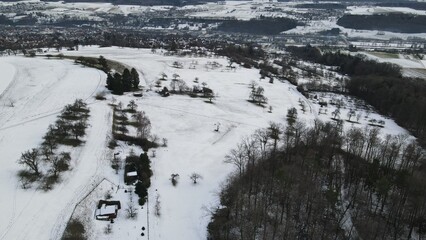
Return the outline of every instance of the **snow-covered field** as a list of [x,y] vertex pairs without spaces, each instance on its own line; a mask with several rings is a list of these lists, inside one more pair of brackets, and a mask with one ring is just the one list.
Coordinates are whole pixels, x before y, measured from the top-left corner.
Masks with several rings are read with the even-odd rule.
[[[106,109],[92,104],[92,116],[90,122],[93,126],[89,131],[85,148],[76,150],[72,154],[75,159],[72,163],[74,170],[65,176],[64,181],[56,187],[53,191],[46,193],[40,190],[22,190],[16,176],[17,172],[21,168],[16,162],[22,152],[38,145],[49,124],[53,123],[57,114],[65,104],[71,103],[77,98],[87,99],[89,103],[93,102],[92,97],[95,92],[102,87],[105,78],[104,74],[96,70],[80,67],[68,61],[48,60],[40,58],[34,59],[19,57],[5,57],[0,59],[0,69],[7,71],[14,71],[15,75],[9,74],[1,81],[10,82],[7,88],[1,93],[0,104],[1,111],[0,118],[0,148],[2,153],[0,175],[0,207],[2,214],[0,221],[0,239],[49,239],[52,233],[56,236],[61,232],[51,232],[54,227],[65,219],[68,209],[73,207],[74,202],[84,190],[86,185],[91,184],[91,179],[95,174],[103,149],[102,140],[98,140],[107,126],[103,123],[108,119],[104,114]],[[9,106],[10,99],[14,101],[14,107]],[[93,125],[93,120],[99,123]]]
[[368,15],[381,14],[396,13],[409,14],[422,15],[426,15],[426,11],[422,10],[418,10],[410,8],[404,7],[382,7],[374,6],[376,7],[362,6],[349,6],[346,12],[347,14],[358,15]]
[[362,54],[366,55],[367,57],[375,60],[381,62],[387,62],[395,64],[401,66],[403,75],[407,77],[423,78],[426,79],[426,61],[424,60],[420,60],[411,55],[398,55],[397,57],[387,56],[385,53],[382,57],[380,53],[378,54],[366,52],[362,52]]
[[[154,54],[148,49],[81,47],[78,52],[64,52],[64,54],[104,57],[121,62],[138,70],[145,90],[150,88],[155,89],[152,85],[164,71],[170,78],[175,72],[191,87],[196,76],[218,94],[213,104],[207,103],[201,98],[191,98],[186,95],[175,95],[165,98],[152,91],[145,92],[141,99],[128,94],[113,97],[125,106],[131,100],[135,100],[139,110],[145,111],[152,123],[152,132],[159,137],[168,139],[168,146],[156,149],[156,157],[151,158],[153,171],[152,184],[149,190],[149,204],[138,210],[137,220],[127,219],[124,212],[127,205],[129,194],[124,192],[122,170],[118,176],[109,164],[113,152],[105,147],[110,135],[112,115],[110,105],[113,96],[107,95],[107,101],[95,101],[93,95],[104,90],[105,74],[93,69],[78,66],[67,60],[49,60],[41,58],[8,57],[0,58],[0,70],[10,72],[5,79],[8,87],[2,88],[0,124],[0,149],[2,153],[0,175],[0,210],[2,214],[0,221],[0,239],[58,239],[75,207],[97,184],[101,183],[92,194],[78,206],[73,217],[82,219],[87,222],[89,239],[141,239],[141,227],[146,227],[152,240],[184,239],[193,240],[206,239],[206,227],[210,219],[208,210],[217,206],[220,187],[234,167],[223,163],[225,155],[239,142],[257,129],[267,127],[270,121],[284,124],[288,108],[297,107],[299,120],[311,125],[318,116],[319,107],[313,102],[303,97],[290,83],[276,81],[272,84],[260,79],[259,70],[239,67],[234,71],[226,71],[227,59],[220,57],[187,57],[165,56],[160,52]],[[22,152],[38,145],[49,124],[53,123],[58,112],[64,105],[73,102],[75,98],[83,98],[88,102],[91,110],[89,121],[90,125],[84,144],[73,151],[73,169],[62,176],[64,180],[49,192],[32,189],[22,191],[15,175],[20,168],[16,162]],[[122,201],[123,208],[115,222],[111,234],[105,235],[103,230],[107,223],[93,220],[93,205],[110,187],[114,188],[113,197]],[[247,101],[250,92],[249,83],[255,81],[265,89],[265,95],[269,100],[266,107],[272,106],[272,113]],[[391,120],[387,119],[382,133],[406,133],[398,126]],[[137,155],[142,151],[138,148],[122,144],[114,150],[123,158],[133,149]],[[154,214],[155,200],[158,195],[161,202],[161,217]],[[194,186],[189,177],[194,171],[204,177]],[[172,173],[180,174],[179,184],[174,188],[169,180]],[[179,69],[171,67],[174,61],[183,63],[183,68]],[[327,115],[321,114],[319,119],[330,120],[331,105]],[[14,108],[4,105],[10,99],[14,99]],[[300,109],[300,101],[307,106],[304,114]],[[218,68],[212,68],[212,62],[218,62]],[[216,124],[220,124],[220,131],[215,133]],[[169,88],[170,80],[161,83]],[[363,127],[368,123],[362,120],[359,127]],[[347,114],[343,108],[342,119]],[[383,118],[370,113],[378,119]]]

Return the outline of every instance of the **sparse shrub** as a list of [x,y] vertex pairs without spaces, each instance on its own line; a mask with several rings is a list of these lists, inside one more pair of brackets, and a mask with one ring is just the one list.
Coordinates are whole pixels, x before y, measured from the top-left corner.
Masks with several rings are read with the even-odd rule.
[[113,149],[118,146],[118,144],[116,140],[115,139],[111,139],[108,143],[108,148]]
[[108,190],[105,194],[104,198],[107,200],[111,199],[112,198],[112,194],[111,190]]
[[105,234],[111,234],[112,232],[112,224],[107,224],[107,226],[105,226],[104,231]]
[[166,138],[162,138],[162,145],[163,147],[167,147],[168,143],[168,139]]
[[106,100],[105,94],[106,96],[105,92],[99,92],[95,95],[95,99],[98,100]]
[[154,212],[157,217],[159,217],[161,214],[161,207],[160,203],[161,205],[160,199],[159,201],[160,196],[158,193],[156,197],[156,202],[154,208],[155,211]]

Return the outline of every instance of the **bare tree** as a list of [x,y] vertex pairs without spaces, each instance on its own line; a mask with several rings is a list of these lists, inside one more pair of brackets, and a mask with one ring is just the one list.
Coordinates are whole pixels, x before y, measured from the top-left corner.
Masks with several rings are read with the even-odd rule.
[[42,144],[42,146],[47,146],[50,151],[51,154],[53,154],[54,149],[56,149],[58,144],[57,141],[57,139],[55,135],[55,129],[53,125],[50,125],[47,132],[43,138],[44,140]]
[[355,116],[356,114],[355,110],[354,109],[350,109],[347,114],[348,120],[349,121],[351,121],[351,118]]
[[197,184],[197,181],[200,179],[202,179],[202,176],[200,174],[196,173],[192,173],[190,176],[190,179],[194,182],[192,183]]
[[123,108],[123,103],[120,101],[117,105],[117,110],[121,111]]
[[332,113],[334,119],[338,119],[340,116],[340,108],[336,108]]
[[28,189],[31,185],[32,181],[28,178],[24,177],[20,177],[19,181],[21,185],[21,188],[24,189]]
[[20,170],[18,173],[19,183],[20,181],[21,187],[24,189],[26,189],[32,186],[30,185],[37,180],[38,180],[38,176],[36,176],[31,172],[27,170]]
[[231,150],[230,153],[225,156],[225,161],[223,162],[235,165],[237,167],[240,177],[244,172],[244,170],[247,163],[247,158],[245,154],[244,148],[242,144],[238,144],[236,148]]
[[273,151],[275,152],[277,148],[278,142],[280,140],[280,136],[282,132],[281,129],[280,125],[276,124],[277,123],[270,122],[268,127],[269,137],[274,141],[273,146]]
[[170,179],[172,183],[173,186],[176,186],[178,182],[179,174],[175,173],[173,174],[171,174],[171,178]]
[[175,73],[172,75],[173,79],[171,80],[177,81],[180,77],[180,75],[176,73]]
[[39,153],[38,149],[34,148],[31,150],[29,150],[21,154],[21,158],[18,160],[18,164],[24,165],[25,166],[29,168],[35,175],[40,175],[39,166],[41,161],[39,157]]
[[167,147],[168,143],[168,139],[166,138],[162,138],[162,145],[163,147]]
[[43,156],[43,160],[46,161],[50,161],[53,154],[49,147],[45,145],[42,145],[40,150],[40,154]]
[[166,81],[168,77],[167,74],[163,73],[162,72],[160,79],[160,80],[165,81]]
[[360,113],[359,111],[357,115],[356,116],[357,122],[359,122],[360,118],[361,120],[362,115],[361,111]]
[[62,152],[58,155],[60,156],[56,156],[51,159],[51,167],[50,171],[53,175],[53,176],[57,177],[60,172],[67,171],[69,168],[69,163],[71,159],[70,153],[66,152]]
[[177,82],[177,86],[179,90],[180,94],[181,93],[188,91],[189,87],[187,86],[186,82],[182,80],[178,80]]
[[134,112],[136,109],[138,105],[136,104],[134,100],[131,100],[127,106],[130,110],[132,112]]
[[135,121],[136,119],[137,127],[137,133],[139,137],[146,139],[150,136],[151,127],[151,123],[149,119],[146,115],[145,112],[137,112],[134,116]]
[[85,130],[87,127],[87,123],[83,120],[79,120],[79,121],[72,125],[71,127],[71,131],[77,141],[80,138],[78,137],[83,137],[85,134]]
[[132,219],[136,217],[137,215],[137,211],[136,207],[135,207],[133,202],[129,202],[128,205],[127,210],[126,208],[128,218],[131,218]]
[[264,95],[264,91],[263,87],[260,86],[256,88],[253,88],[251,92],[249,97],[251,100],[259,105],[261,105],[263,103],[267,103],[267,99],[268,100]]

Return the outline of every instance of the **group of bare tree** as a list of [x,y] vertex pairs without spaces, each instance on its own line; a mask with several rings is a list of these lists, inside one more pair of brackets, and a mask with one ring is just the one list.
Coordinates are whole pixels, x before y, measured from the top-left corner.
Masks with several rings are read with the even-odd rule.
[[43,137],[43,141],[40,147],[23,152],[17,162],[26,168],[23,170],[19,171],[18,175],[22,188],[29,188],[34,181],[40,181],[40,187],[46,190],[51,189],[52,185],[58,181],[60,176],[60,173],[69,170],[71,157],[69,152],[58,151],[58,149],[61,144],[77,145],[82,141],[79,138],[85,135],[85,130],[87,127],[87,120],[89,111],[86,104],[80,98],[72,104],[66,105],[54,125],[50,125],[47,132]]
[[[196,76],[193,82],[195,83],[191,89],[185,81],[181,79],[180,75],[175,73],[172,77],[170,84],[170,92],[176,94],[187,94],[193,97],[200,97],[208,99],[208,103],[212,103],[216,96],[215,92],[210,88],[206,82],[202,82],[200,86],[199,82],[199,78]],[[157,92],[165,96],[169,96],[169,90],[166,86],[160,91],[162,85],[162,81],[167,81],[167,75],[164,73],[162,73],[160,78],[156,81],[155,86],[158,90]]]
[[[158,141],[157,136],[151,135],[151,122],[145,112],[136,110],[138,106],[133,99],[131,100],[125,109],[120,101],[114,108],[113,119],[113,128],[114,138],[117,140],[129,141],[135,143],[139,145],[144,145],[142,144],[147,143],[148,139],[152,140],[151,142],[155,145],[157,145],[156,141]],[[131,136],[127,134],[130,131],[126,128],[129,126],[132,126],[136,128],[136,136]],[[129,118],[128,114],[131,114],[131,117]],[[151,143],[147,145],[152,145]]]
[[254,103],[259,105],[266,104],[268,100],[267,97],[264,96],[264,88],[260,86],[259,87],[255,81],[252,81],[250,84],[251,91],[249,97],[250,101]]
[[354,128],[344,132],[341,125],[334,123],[315,122],[314,127],[308,127],[297,121],[285,128],[273,123],[269,128],[259,130],[252,136],[243,140],[239,145],[226,156],[225,162],[235,165],[237,170],[229,179],[220,195],[222,207],[215,210],[208,228],[210,239],[384,239],[410,239],[415,236],[426,237],[426,173],[424,152],[416,142],[403,135],[381,137],[379,127]]

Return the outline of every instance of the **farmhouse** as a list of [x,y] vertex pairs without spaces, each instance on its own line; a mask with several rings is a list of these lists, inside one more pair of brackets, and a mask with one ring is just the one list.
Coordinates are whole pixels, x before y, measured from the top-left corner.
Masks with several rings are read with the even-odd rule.
[[97,208],[95,212],[95,216],[97,220],[111,220],[116,218],[117,216],[118,210],[122,208],[121,207],[120,201],[108,201],[100,200],[98,204]]

